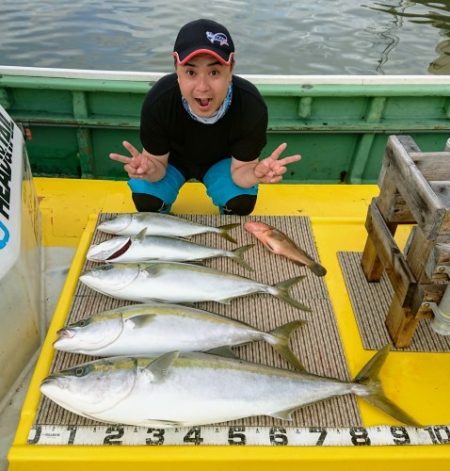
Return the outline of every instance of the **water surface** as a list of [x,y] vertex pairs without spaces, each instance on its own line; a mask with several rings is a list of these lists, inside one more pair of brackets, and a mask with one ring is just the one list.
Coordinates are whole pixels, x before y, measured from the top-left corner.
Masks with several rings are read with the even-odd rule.
[[185,22],[202,17],[212,18],[225,24],[232,34],[237,50],[237,72],[261,74],[450,74],[450,1],[401,1],[316,0],[311,2],[290,0],[225,0],[216,3],[203,0],[185,0],[169,2],[165,0],[70,0],[2,0],[0,19],[0,65],[162,72],[171,71],[173,66],[170,54],[177,31]]

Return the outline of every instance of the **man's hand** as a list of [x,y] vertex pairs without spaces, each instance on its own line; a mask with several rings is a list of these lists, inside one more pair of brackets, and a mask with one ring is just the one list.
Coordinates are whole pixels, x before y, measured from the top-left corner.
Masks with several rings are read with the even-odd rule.
[[162,156],[153,156],[144,150],[140,152],[130,143],[126,141],[123,141],[123,145],[128,151],[130,153],[131,157],[115,153],[112,153],[108,156],[113,160],[120,162],[124,164],[124,169],[130,178],[139,179],[144,179],[152,182],[160,180],[165,175],[165,171],[167,164],[168,155]]
[[269,157],[259,162],[254,168],[254,174],[259,183],[275,183],[281,181],[287,170],[286,166],[289,164],[300,160],[301,156],[297,154],[278,160],[280,156],[287,146],[287,144],[283,143],[276,148]]

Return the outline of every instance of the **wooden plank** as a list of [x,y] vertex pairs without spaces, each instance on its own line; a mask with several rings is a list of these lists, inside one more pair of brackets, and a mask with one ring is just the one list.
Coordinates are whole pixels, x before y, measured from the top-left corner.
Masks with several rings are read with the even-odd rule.
[[377,199],[377,205],[382,215],[386,221],[390,221],[394,208],[393,208],[395,199],[399,194],[396,183],[392,165],[388,160],[384,166],[383,164],[383,176],[379,182],[380,189],[380,193]]
[[403,308],[399,299],[394,294],[386,320],[386,327],[396,347],[400,348],[409,346],[414,335],[419,319],[413,315],[408,308]]
[[[369,229],[368,229],[368,235],[362,255],[361,264],[363,271],[367,281],[371,282],[380,280],[384,271],[384,267],[382,263],[377,254],[377,251],[375,246],[371,239]],[[365,227],[367,228],[371,226],[371,210],[369,205],[366,218],[366,222]],[[375,198],[371,200],[374,202]]]
[[391,282],[395,293],[400,300],[403,306],[410,306],[416,294],[417,283],[389,229],[385,223],[377,207],[375,198],[371,203],[366,221],[366,228],[370,238],[374,246],[375,252],[381,261]]
[[380,281],[381,278],[384,271],[384,267],[382,263],[377,254],[376,248],[369,235],[366,241],[362,256],[361,264],[364,274],[368,282]]
[[393,224],[415,224],[416,221],[407,204],[402,195],[396,194],[393,198],[389,212],[387,212],[385,217]]
[[428,320],[432,320],[434,316],[434,314],[429,304],[430,303],[422,303],[421,307],[415,317],[419,320],[428,319]]
[[[401,224],[414,224],[417,222],[410,210],[407,203],[401,194],[393,194],[391,203],[388,207],[384,202],[383,205],[386,209],[383,210],[383,216],[392,223]],[[449,232],[449,241],[450,239],[450,217],[448,213],[450,205],[450,181],[448,187],[444,188],[441,182],[430,182],[430,186],[444,205],[446,206],[446,213],[443,217],[439,233],[442,242],[445,236],[444,232]],[[382,196],[380,192],[380,197]]]
[[426,180],[431,181],[433,180],[438,181],[444,181],[448,179],[450,175],[450,152],[428,152],[424,153],[410,152],[409,155]]
[[408,154],[412,153],[417,154],[422,152],[421,150],[413,138],[409,135],[398,135],[397,137],[400,142],[401,142],[403,147]]
[[[395,172],[389,160],[385,158],[382,167],[379,178],[378,184],[380,188],[380,193],[377,200],[377,204],[380,211],[388,225],[391,223],[396,224],[415,223],[414,218],[409,209],[404,199],[397,189]],[[396,227],[395,225],[391,227],[391,233],[395,233]]]
[[[430,180],[429,184],[433,191],[440,200],[443,205],[446,209],[450,208],[450,181],[446,180],[439,181],[435,180]],[[449,174],[447,174],[448,179]]]
[[386,173],[389,163],[388,159],[386,157],[386,149],[383,158],[381,167],[378,178],[378,185],[381,189],[383,183],[382,183]]
[[423,307],[426,307],[425,304],[430,303],[434,303],[439,304],[443,296],[447,286],[447,284],[444,280],[444,282],[440,284],[432,282],[432,283],[422,285],[421,287],[423,291]]
[[444,265],[450,264],[450,243],[439,243],[434,246],[434,251],[436,255],[436,260],[438,265]]
[[439,231],[436,237],[436,243],[450,243],[450,212],[447,208],[447,210],[443,218],[440,226]]
[[426,275],[425,268],[429,260],[430,254],[432,253],[434,246],[434,242],[427,239],[419,226],[414,226],[411,231],[410,236],[404,250],[404,253],[408,266],[416,279],[421,283],[428,280],[429,277]]
[[435,194],[426,180],[416,166],[410,157],[402,142],[402,136],[389,136],[386,152],[386,158],[391,162],[393,169],[396,173],[396,184],[399,191],[405,200],[414,218],[422,228],[428,239],[434,240],[439,232],[442,221],[446,213],[445,206]]
[[442,276],[442,274],[446,276],[445,271],[440,270],[440,266],[442,268],[445,266],[450,266],[450,243],[436,243],[433,247],[429,255],[424,268],[427,276],[430,279],[438,274]]

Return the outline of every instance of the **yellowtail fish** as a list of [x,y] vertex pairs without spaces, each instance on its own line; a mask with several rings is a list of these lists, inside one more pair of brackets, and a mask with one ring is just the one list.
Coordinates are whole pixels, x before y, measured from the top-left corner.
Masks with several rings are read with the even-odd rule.
[[144,264],[113,264],[103,265],[80,276],[80,281],[98,292],[120,299],[141,302],[150,302],[191,303],[207,301],[213,301],[221,303],[228,303],[232,298],[258,293],[266,293],[276,297],[299,309],[310,311],[309,307],[294,299],[288,293],[289,288],[304,278],[304,276],[295,277],[272,286],[252,280],[248,278],[227,273],[200,265],[172,262],[149,262]]
[[110,220],[102,222],[97,228],[101,231],[110,234],[131,236],[139,234],[144,229],[146,229],[146,235],[155,235],[173,237],[188,237],[209,232],[216,233],[227,240],[236,243],[235,239],[228,234],[230,230],[241,225],[238,223],[229,224],[218,227],[213,227],[196,223],[186,219],[171,215],[148,212],[140,212],[138,213],[124,213]]
[[297,369],[304,368],[289,347],[289,337],[293,331],[303,325],[304,321],[298,320],[283,325],[269,332],[263,332],[249,325],[227,317],[202,310],[175,304],[152,303],[127,306],[96,314],[65,327],[58,332],[58,338],[54,343],[55,348],[62,351],[99,356],[136,355],[159,355],[176,350],[182,352],[215,350],[217,354],[233,355],[224,348],[262,340],[267,342]]
[[257,221],[249,221],[244,224],[245,230],[254,235],[257,239],[261,241],[267,249],[276,254],[281,255],[300,265],[305,265],[316,275],[320,277],[325,275],[327,271],[324,267],[311,258],[305,251],[300,248],[289,238],[283,233],[277,229],[265,223]]
[[120,236],[112,238],[98,244],[92,245],[89,249],[87,255],[88,260],[100,262],[129,263],[134,263],[145,262],[153,260],[170,261],[197,261],[217,257],[228,257],[250,271],[252,269],[243,258],[243,253],[253,247],[253,244],[244,246],[231,251],[227,250],[204,246],[184,239],[164,236],[145,236],[147,229],[143,229],[137,236],[132,236],[126,237]]
[[41,384],[41,392],[62,407],[81,416],[109,423],[160,428],[203,425],[261,415],[290,420],[293,412],[300,407],[336,396],[355,394],[404,424],[417,425],[416,421],[384,395],[378,375],[390,348],[386,347],[374,355],[352,382],[300,372],[291,371],[207,354],[170,352],[154,359],[142,357],[112,357],[82,364],[48,376]]

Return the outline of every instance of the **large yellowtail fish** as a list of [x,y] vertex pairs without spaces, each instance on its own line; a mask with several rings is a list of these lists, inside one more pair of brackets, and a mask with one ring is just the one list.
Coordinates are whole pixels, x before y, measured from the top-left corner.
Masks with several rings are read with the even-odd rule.
[[324,276],[327,272],[325,268],[310,257],[305,251],[300,248],[287,236],[276,228],[262,222],[256,221],[249,221],[244,224],[245,229],[263,243],[266,248],[275,254],[281,255],[298,264],[303,266],[306,265],[316,276]]
[[213,227],[206,225],[199,224],[189,220],[171,215],[149,212],[140,212],[138,213],[124,213],[110,220],[102,222],[97,228],[101,231],[110,234],[131,236],[139,234],[144,229],[146,229],[146,235],[155,235],[173,237],[188,237],[199,234],[208,233],[215,233],[236,244],[236,240],[228,234],[229,230],[240,225],[239,223],[228,224],[218,227]]
[[154,359],[142,357],[113,357],[82,364],[49,376],[41,383],[41,392],[62,407],[79,415],[104,422],[151,427],[195,426],[263,415],[289,420],[293,412],[300,407],[336,396],[355,394],[405,424],[417,425],[414,419],[398,407],[384,395],[378,375],[390,348],[385,346],[368,362],[351,383],[328,377],[270,367],[208,354],[170,352]]
[[87,254],[87,259],[93,261],[102,262],[125,263],[132,263],[145,262],[153,260],[174,261],[196,261],[218,257],[227,257],[250,270],[252,269],[243,258],[243,254],[254,245],[248,245],[236,249],[232,251],[204,246],[184,239],[164,236],[145,236],[146,228],[136,236],[120,236],[109,239],[99,244],[95,244],[90,247]]
[[115,298],[146,303],[154,301],[176,303],[191,303],[207,301],[213,301],[221,303],[228,303],[232,298],[258,293],[266,293],[276,297],[299,309],[310,311],[309,307],[294,299],[288,293],[289,288],[305,277],[301,276],[284,281],[273,286],[258,282],[245,277],[230,274],[204,266],[173,262],[150,262],[143,264],[117,264],[103,265],[80,276],[80,280],[89,287],[99,292]]
[[289,336],[294,330],[303,325],[305,321],[298,320],[285,324],[270,332],[263,332],[247,324],[221,315],[190,307],[172,304],[153,303],[132,305],[98,313],[65,327],[58,332],[58,338],[53,344],[57,350],[99,356],[136,355],[159,355],[174,351],[186,352],[215,350],[217,354],[233,354],[225,348],[250,342],[263,340],[267,342],[298,369],[304,368],[289,347]]

